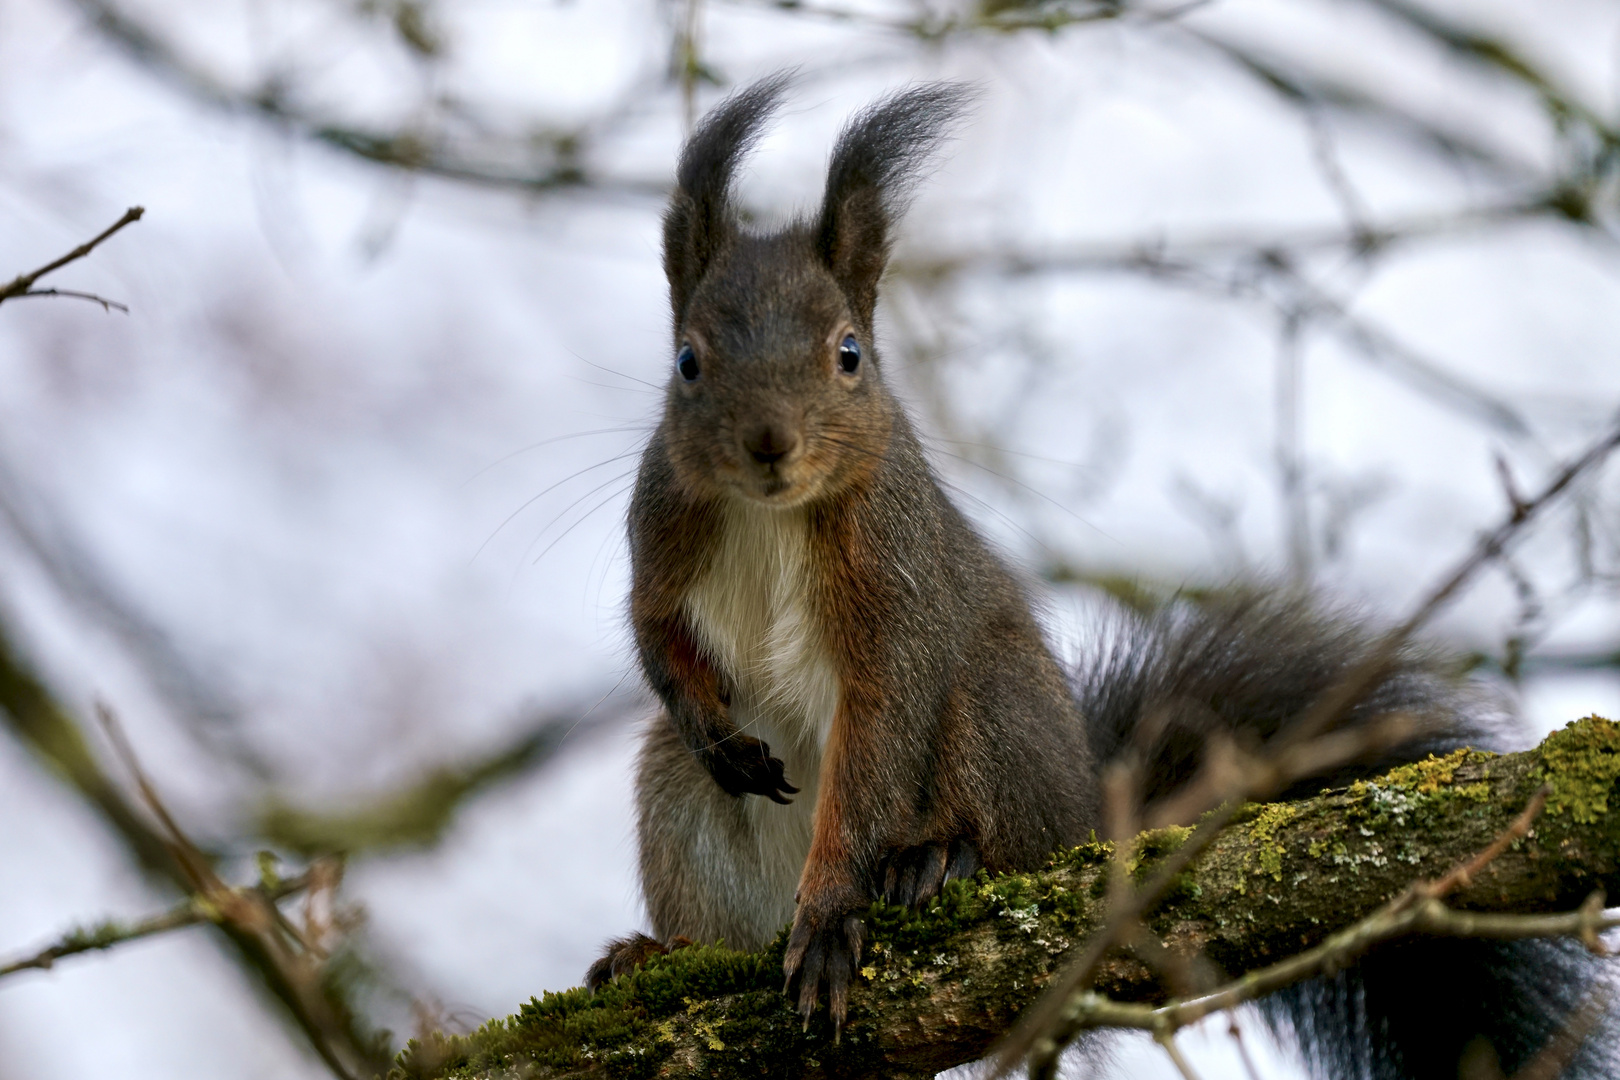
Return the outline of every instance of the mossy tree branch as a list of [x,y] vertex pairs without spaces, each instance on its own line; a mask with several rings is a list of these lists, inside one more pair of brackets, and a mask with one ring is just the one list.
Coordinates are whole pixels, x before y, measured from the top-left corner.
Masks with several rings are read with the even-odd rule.
[[[924,1076],[984,1056],[1080,942],[1105,922],[1108,847],[1095,843],[1062,855],[1041,872],[954,883],[922,914],[878,906],[870,912],[871,942],[840,1045],[820,1017],[804,1033],[780,987],[781,943],[759,955],[701,946],[679,951],[591,997],[579,989],[549,995],[467,1037],[436,1036],[410,1045],[395,1071],[396,1077],[795,1076]],[[1500,756],[1468,751],[1395,770],[1382,778],[1299,802],[1250,807],[1207,851],[1147,922],[1172,951],[1201,956],[1236,977],[1317,945],[1422,879],[1442,876],[1505,832],[1544,783],[1552,785],[1546,809],[1533,829],[1447,898],[1451,907],[1472,912],[1529,913],[1574,910],[1596,890],[1620,890],[1620,806],[1620,725],[1592,717],[1569,726],[1532,751]],[[1138,960],[1123,953],[1104,962],[1094,989],[1117,1002],[1162,1002],[1170,996],[1160,977]],[[1143,836],[1140,875],[1183,842],[1189,830],[1172,828]]]

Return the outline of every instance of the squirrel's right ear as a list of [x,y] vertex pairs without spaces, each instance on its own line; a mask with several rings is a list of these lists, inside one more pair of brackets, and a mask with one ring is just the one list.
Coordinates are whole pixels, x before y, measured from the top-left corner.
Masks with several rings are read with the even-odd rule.
[[735,227],[730,206],[731,184],[738,161],[758,140],[762,127],[779,105],[794,73],[787,70],[760,81],[726,99],[703,119],[686,143],[677,170],[676,187],[663,219],[664,265],[677,327],[698,282]]

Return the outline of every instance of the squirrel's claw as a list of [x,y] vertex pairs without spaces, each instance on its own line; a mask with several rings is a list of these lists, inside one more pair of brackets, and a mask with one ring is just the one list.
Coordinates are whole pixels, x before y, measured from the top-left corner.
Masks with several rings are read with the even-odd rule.
[[692,944],[691,940],[683,936],[674,937],[667,945],[645,934],[635,933],[628,936],[608,942],[602,957],[592,964],[586,975],[585,984],[593,993],[622,975],[638,969],[652,958]]
[[829,1012],[834,1028],[834,1042],[839,1041],[847,1012],[849,986],[860,961],[865,929],[863,918],[855,913],[811,914],[801,905],[797,914],[784,959],[784,992],[794,998],[797,985],[797,1009],[807,1030],[824,981],[827,987]]
[[770,775],[767,784],[772,790],[761,792],[781,805],[789,805],[793,801],[785,795],[797,794],[800,789],[788,783],[785,777],[785,766],[781,760],[773,757],[768,757],[768,744],[761,743],[762,749],[767,756],[766,763]]
[[894,851],[881,864],[875,877],[874,898],[898,906],[919,907],[937,896],[946,882],[972,876],[982,865],[975,846],[964,838],[949,843],[933,841]]
[[785,779],[785,765],[780,759],[770,756],[769,744],[746,735],[737,734],[709,746],[702,754],[703,763],[717,783],[729,794],[736,796],[751,794],[765,796],[782,805],[792,803],[787,795],[797,794],[800,790]]

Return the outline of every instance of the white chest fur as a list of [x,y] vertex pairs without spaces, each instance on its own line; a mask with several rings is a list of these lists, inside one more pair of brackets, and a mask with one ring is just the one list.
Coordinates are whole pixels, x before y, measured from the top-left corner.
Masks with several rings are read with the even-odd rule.
[[793,914],[795,891],[810,847],[823,753],[838,705],[839,683],[810,601],[811,573],[804,512],[737,506],[729,511],[708,569],[686,597],[686,610],[698,639],[731,688],[730,718],[740,732],[763,740],[784,763],[787,781],[800,789],[787,806],[751,794],[732,805],[741,829],[703,858],[726,897],[719,905],[732,912],[731,939],[765,941]]
[[809,601],[810,567],[805,516],[801,510],[776,510],[739,504],[730,507],[708,569],[686,597],[687,613],[704,648],[732,686],[731,715],[740,731],[771,743],[773,753],[801,769],[793,784],[814,780],[837,706],[837,679]]

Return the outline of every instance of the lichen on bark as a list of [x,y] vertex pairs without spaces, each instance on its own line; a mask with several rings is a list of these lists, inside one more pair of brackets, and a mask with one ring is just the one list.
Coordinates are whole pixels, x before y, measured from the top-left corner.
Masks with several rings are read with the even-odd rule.
[[[582,989],[548,994],[466,1036],[429,1035],[401,1053],[392,1080],[515,1077],[922,1077],[983,1056],[1079,944],[1104,923],[1108,845],[1095,843],[1057,854],[1043,870],[954,882],[922,912],[877,905],[868,913],[869,943],[842,1039],[836,1044],[821,1012],[805,1031],[781,990],[782,939],[760,954],[741,954],[714,945],[678,950],[592,996]],[[1171,949],[1202,955],[1233,977],[1299,952],[1370,913],[1418,879],[1438,877],[1500,835],[1544,782],[1553,790],[1536,827],[1450,898],[1455,907],[1526,913],[1575,908],[1595,889],[1620,885],[1620,816],[1608,812],[1620,780],[1620,725],[1591,716],[1555,733],[1534,750],[1506,755],[1461,750],[1298,802],[1250,807],[1211,845],[1148,921]],[[1167,990],[1141,962],[1122,954],[1104,962],[1095,989],[1123,1001],[1163,1001]],[[1186,839],[1188,829],[1167,829],[1139,838],[1135,872],[1141,875]]]

